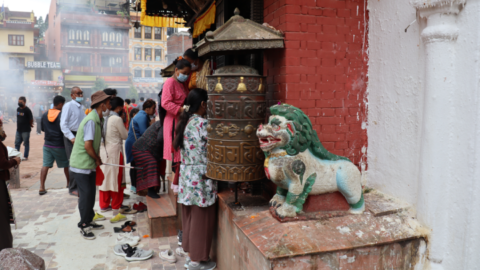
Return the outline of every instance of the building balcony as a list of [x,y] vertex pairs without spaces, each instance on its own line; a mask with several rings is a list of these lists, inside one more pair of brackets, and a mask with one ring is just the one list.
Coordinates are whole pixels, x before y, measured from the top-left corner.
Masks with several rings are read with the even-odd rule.
[[127,67],[102,67],[94,66],[96,67],[86,66],[68,66],[64,69],[75,72],[92,73],[129,73],[129,68]]

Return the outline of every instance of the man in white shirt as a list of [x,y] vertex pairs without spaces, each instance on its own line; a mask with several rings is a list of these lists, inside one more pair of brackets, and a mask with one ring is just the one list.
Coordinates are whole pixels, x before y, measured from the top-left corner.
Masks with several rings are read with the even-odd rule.
[[[78,128],[80,124],[85,117],[85,109],[81,103],[83,100],[83,92],[80,87],[74,86],[71,90],[71,96],[72,100],[64,105],[61,116],[60,125],[62,131],[64,135],[64,139],[65,149],[69,161]],[[70,171],[70,176],[69,193],[74,196],[78,196],[78,191],[77,184],[71,172]]]

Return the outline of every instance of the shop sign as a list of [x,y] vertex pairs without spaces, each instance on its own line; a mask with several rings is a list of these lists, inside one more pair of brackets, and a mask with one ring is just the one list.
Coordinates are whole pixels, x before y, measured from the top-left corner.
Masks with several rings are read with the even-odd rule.
[[133,82],[142,83],[161,83],[163,82],[163,78],[133,78]]
[[128,82],[128,76],[99,76],[102,78],[107,82]]
[[58,62],[40,61],[30,61],[28,62],[27,63],[27,69],[61,69],[61,64]]
[[32,85],[45,86],[63,86],[63,84],[62,82],[54,81],[38,80],[32,80],[31,83]]
[[10,24],[32,24],[32,22],[26,21],[9,20],[8,20],[6,22]]
[[97,77],[98,76],[92,76],[74,75],[66,75],[65,77],[65,81],[80,81],[85,82],[85,81],[89,82],[94,81],[92,82],[96,81]]

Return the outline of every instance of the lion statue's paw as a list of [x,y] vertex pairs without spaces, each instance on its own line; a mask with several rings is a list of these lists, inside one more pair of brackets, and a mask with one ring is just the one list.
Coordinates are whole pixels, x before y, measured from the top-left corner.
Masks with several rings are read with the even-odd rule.
[[283,204],[275,210],[276,215],[282,219],[286,217],[295,217],[296,215],[296,207],[287,203],[285,203]]
[[282,195],[277,194],[269,201],[270,206],[274,207],[278,207],[282,205],[285,201],[286,197]]

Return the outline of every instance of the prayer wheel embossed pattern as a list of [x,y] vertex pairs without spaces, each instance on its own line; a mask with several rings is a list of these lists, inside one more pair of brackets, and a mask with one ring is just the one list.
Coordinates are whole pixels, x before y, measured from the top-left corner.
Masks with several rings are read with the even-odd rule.
[[256,70],[247,66],[226,66],[216,70],[214,75],[208,76],[208,92],[209,96],[207,116],[209,121],[207,127],[208,135],[207,154],[208,160],[206,177],[213,179],[223,181],[242,182],[259,180],[265,177],[263,165],[264,161],[264,153],[260,148],[256,133],[258,126],[264,122],[267,110],[265,96],[265,77],[259,75]]

